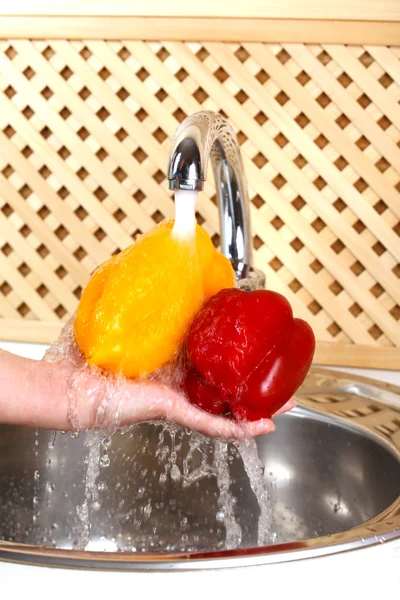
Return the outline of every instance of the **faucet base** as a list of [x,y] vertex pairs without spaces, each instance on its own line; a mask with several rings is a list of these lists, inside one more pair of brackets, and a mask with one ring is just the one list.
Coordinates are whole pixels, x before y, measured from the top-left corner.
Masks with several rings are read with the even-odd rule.
[[266,282],[266,278],[264,273],[260,270],[252,267],[247,267],[245,271],[247,274],[241,278],[237,279],[236,286],[237,288],[242,289],[246,291],[252,291],[261,289],[265,289]]

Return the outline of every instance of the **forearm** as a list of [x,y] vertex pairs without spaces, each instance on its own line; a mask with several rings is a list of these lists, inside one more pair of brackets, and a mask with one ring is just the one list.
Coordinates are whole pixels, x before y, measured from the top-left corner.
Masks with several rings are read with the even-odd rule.
[[20,357],[0,350],[0,422],[5,423],[52,429],[68,429],[72,426],[68,422],[67,367],[58,364],[32,360]]
[[[104,376],[77,369],[69,362],[55,363],[26,359],[0,350],[0,423],[5,423],[46,429],[69,430],[116,425],[119,423],[124,425],[141,420],[162,417],[162,411],[158,404],[160,389],[156,386],[145,386],[128,383],[115,387],[111,397]],[[160,397],[167,399],[169,394],[163,390]],[[108,413],[118,411],[115,415]],[[104,411],[103,419],[99,418]],[[102,412],[98,410],[102,404]]]

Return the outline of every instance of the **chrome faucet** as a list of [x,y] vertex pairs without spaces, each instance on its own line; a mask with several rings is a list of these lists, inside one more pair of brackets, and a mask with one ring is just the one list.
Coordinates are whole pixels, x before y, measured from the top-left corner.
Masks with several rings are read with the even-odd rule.
[[168,169],[169,189],[174,190],[188,190],[199,191],[203,190],[209,159],[211,159],[215,180],[220,219],[222,253],[230,259],[240,287],[259,288],[265,286],[265,275],[260,271],[252,267],[252,246],[247,185],[239,146],[233,130],[225,118],[219,114],[209,111],[204,111],[189,116],[181,123],[172,140]]

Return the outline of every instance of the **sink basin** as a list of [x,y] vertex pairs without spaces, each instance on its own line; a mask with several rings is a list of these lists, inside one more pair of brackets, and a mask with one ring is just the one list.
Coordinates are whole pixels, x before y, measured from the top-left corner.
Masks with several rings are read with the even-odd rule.
[[[235,444],[229,444],[230,487],[236,523],[241,529],[241,542],[236,549],[225,550],[225,527],[219,504],[220,493],[212,471],[214,444],[201,437],[173,427],[166,430],[159,423],[148,423],[114,434],[110,439],[95,433],[80,434],[78,438],[65,434],[5,426],[0,426],[0,559],[33,563],[105,569],[176,569],[222,567],[283,561],[365,547],[400,537],[400,394],[396,387],[321,369],[313,369],[298,394],[296,410],[277,418],[277,432],[257,440],[259,455],[264,467],[264,477],[270,498],[271,528],[268,546],[257,546],[259,508]],[[82,535],[85,510],[90,512],[90,528],[85,531],[87,551],[76,550]],[[88,461],[92,461],[94,486],[87,486]],[[195,479],[200,466],[203,477]]]

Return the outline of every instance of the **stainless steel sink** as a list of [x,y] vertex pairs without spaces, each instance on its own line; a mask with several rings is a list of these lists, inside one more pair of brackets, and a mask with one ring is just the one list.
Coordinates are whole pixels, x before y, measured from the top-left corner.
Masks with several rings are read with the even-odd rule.
[[[298,406],[293,412],[277,418],[277,431],[257,441],[271,503],[272,517],[271,544],[257,548],[257,527],[259,508],[235,446],[231,443],[229,467],[236,519],[242,530],[242,542],[236,550],[224,550],[225,526],[218,519],[218,487],[212,474],[186,485],[171,475],[161,484],[171,449],[176,450],[176,464],[183,473],[191,433],[175,430],[173,448],[170,433],[160,440],[161,425],[145,424],[117,434],[96,448],[107,453],[103,458],[92,451],[91,458],[100,466],[96,483],[100,507],[94,511],[92,497],[88,551],[74,550],[83,526],[76,508],[84,502],[88,449],[87,433],[74,438],[69,434],[47,432],[4,426],[0,427],[0,541],[0,559],[33,563],[105,569],[168,569],[211,568],[284,561],[364,547],[400,537],[400,394],[396,387],[313,368],[297,396]],[[199,439],[199,446],[185,465],[192,474],[201,462],[206,470],[213,457],[213,445]]]

